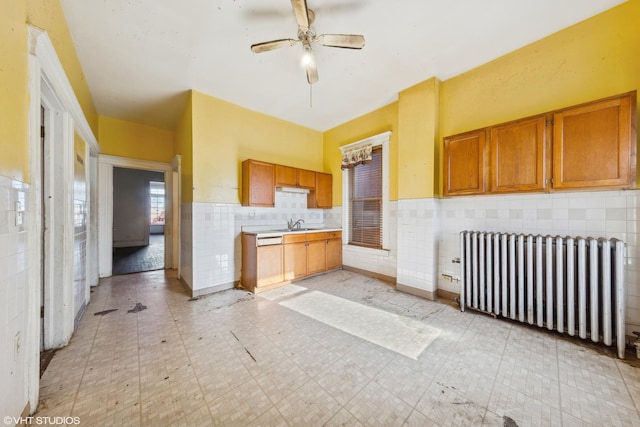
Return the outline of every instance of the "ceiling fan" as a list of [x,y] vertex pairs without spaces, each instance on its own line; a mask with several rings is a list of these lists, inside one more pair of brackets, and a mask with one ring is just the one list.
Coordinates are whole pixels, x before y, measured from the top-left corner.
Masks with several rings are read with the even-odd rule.
[[322,34],[317,36],[314,29],[311,27],[315,18],[315,14],[312,10],[308,8],[306,0],[291,0],[291,2],[298,26],[298,38],[294,39],[290,38],[273,40],[251,45],[251,50],[255,53],[260,53],[277,49],[279,48],[292,46],[297,43],[302,43],[303,51],[302,63],[306,71],[307,80],[310,85],[318,81],[318,75],[317,66],[312,51],[312,43],[317,42],[324,46],[352,49],[361,49],[365,43],[364,35],[344,34]]

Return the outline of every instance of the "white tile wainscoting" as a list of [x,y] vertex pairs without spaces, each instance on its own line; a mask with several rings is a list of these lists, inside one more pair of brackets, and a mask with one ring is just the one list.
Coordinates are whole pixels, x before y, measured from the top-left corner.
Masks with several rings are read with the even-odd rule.
[[[28,245],[29,185],[0,175],[0,317],[0,364],[3,368],[0,372],[0,382],[5,390],[11,390],[11,393],[3,393],[3,398],[0,402],[0,414],[18,414],[22,413],[27,394],[28,376],[27,350],[32,348],[27,327],[28,323],[27,319],[29,295],[27,267],[29,250]],[[22,214],[18,213],[16,207],[17,203],[21,204]],[[16,221],[16,215],[22,215],[22,221]]]
[[[532,234],[617,238],[626,242],[627,332],[640,329],[640,290],[638,269],[640,264],[640,254],[638,250],[638,214],[640,210],[640,192],[633,190],[612,191],[460,197],[443,199],[410,199],[390,203],[389,248],[384,251],[348,246],[343,247],[343,265],[396,279],[399,290],[430,298],[439,289],[458,294],[459,283],[443,279],[443,274],[459,278],[459,265],[452,260],[459,257],[459,232],[465,230],[478,230]],[[322,223],[331,227],[341,227],[342,207],[336,207],[330,210],[306,209],[306,195],[277,192],[275,208],[243,207],[237,204],[197,203],[183,206],[182,275],[191,286],[194,295],[230,288],[240,279],[241,259],[240,234],[243,226],[272,225],[281,229],[289,218],[302,218],[308,223]]]
[[305,220],[305,224],[323,224],[323,209],[306,209],[306,194],[288,193],[277,191],[274,208],[244,207],[238,204],[210,203],[194,203],[190,205],[182,205],[182,277],[190,286],[194,296],[231,288],[240,280],[241,264],[241,249],[240,238],[243,226],[274,226],[274,228],[284,228],[290,218]]
[[627,292],[626,321],[627,334],[640,329],[640,300],[638,235],[640,206],[640,190],[621,191],[607,191],[517,195],[459,197],[439,200],[440,210],[440,220],[438,250],[439,254],[437,280],[439,289],[459,293],[459,284],[442,278],[444,274],[460,277],[460,264],[451,262],[460,256],[459,232],[465,230],[549,235],[616,238],[626,242],[626,259],[625,268]]

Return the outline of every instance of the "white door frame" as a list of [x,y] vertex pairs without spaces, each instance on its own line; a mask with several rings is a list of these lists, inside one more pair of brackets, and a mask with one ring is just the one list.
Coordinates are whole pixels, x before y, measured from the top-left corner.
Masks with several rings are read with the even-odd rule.
[[99,274],[100,278],[112,276],[113,226],[113,168],[117,167],[164,172],[165,194],[166,199],[165,208],[165,268],[177,269],[179,263],[179,254],[174,255],[174,249],[179,243],[179,233],[174,231],[176,221],[179,232],[179,215],[174,219],[174,200],[180,200],[173,184],[173,173],[174,167],[169,163],[141,160],[101,154],[98,159],[98,232]]
[[181,155],[177,154],[171,162],[173,174],[172,205],[173,213],[173,230],[174,234],[173,245],[173,257],[172,264],[174,269],[177,268],[177,277],[181,279],[181,265],[180,261],[181,255],[181,246],[180,242],[181,230],[181,183],[180,179],[181,175]]
[[[27,332],[24,346],[27,359],[26,378],[30,408],[32,412],[37,408],[39,393],[40,309],[42,295],[41,286],[43,278],[45,287],[44,301],[45,309],[44,327],[45,331],[44,342],[46,348],[56,348],[66,345],[70,339],[74,329],[73,274],[74,263],[73,184],[73,168],[74,132],[82,138],[92,153],[99,153],[99,145],[89,125],[47,33],[39,28],[28,25],[29,39],[28,49],[29,77],[29,177],[32,187],[29,193],[28,226],[28,246],[30,255],[27,260],[28,287]],[[43,252],[42,235],[42,159],[44,155],[46,163],[47,179],[52,179],[53,190],[47,212],[51,215],[50,237],[46,246],[44,262],[41,256]],[[48,126],[49,140],[45,134],[45,142],[50,148],[42,152],[40,130],[41,106],[45,107],[45,121]]]

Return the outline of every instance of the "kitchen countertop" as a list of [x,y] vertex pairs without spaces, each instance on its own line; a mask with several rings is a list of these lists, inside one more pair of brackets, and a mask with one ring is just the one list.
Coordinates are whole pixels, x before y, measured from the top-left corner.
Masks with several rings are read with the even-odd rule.
[[262,230],[258,231],[243,231],[243,233],[251,235],[255,235],[259,238],[268,237],[275,237],[282,236],[286,234],[297,234],[306,233],[325,232],[342,231],[342,228],[332,228],[302,228],[299,230],[295,230],[291,231],[287,229]]

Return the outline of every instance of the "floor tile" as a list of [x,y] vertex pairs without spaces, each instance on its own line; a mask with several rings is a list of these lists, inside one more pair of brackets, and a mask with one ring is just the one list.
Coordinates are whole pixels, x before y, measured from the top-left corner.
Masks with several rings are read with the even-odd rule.
[[412,408],[388,390],[374,382],[370,382],[351,400],[344,406],[358,421],[367,426],[402,426],[410,415]]
[[[618,361],[607,349],[524,325],[472,312],[462,312],[450,302],[435,302],[400,293],[388,284],[347,271],[337,271],[277,289],[263,297],[236,288],[192,300],[172,272],[156,271],[108,278],[92,290],[90,304],[68,346],[57,351],[41,379],[40,404],[36,416],[80,416],[82,425],[110,426],[202,425],[281,426],[316,425],[339,426],[432,426],[548,426],[638,426],[640,402],[640,364],[634,360]],[[402,354],[396,341],[405,340],[384,322],[372,321],[371,312],[382,319],[440,332],[414,358]],[[347,328],[330,318],[312,317],[287,307],[287,303],[314,294],[357,310],[342,310],[341,316],[350,322]],[[345,330],[351,328],[381,332],[384,339],[378,342]],[[148,308],[129,313],[139,302]],[[109,308],[117,311],[94,315]]]

